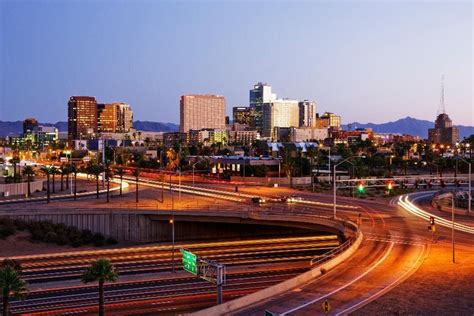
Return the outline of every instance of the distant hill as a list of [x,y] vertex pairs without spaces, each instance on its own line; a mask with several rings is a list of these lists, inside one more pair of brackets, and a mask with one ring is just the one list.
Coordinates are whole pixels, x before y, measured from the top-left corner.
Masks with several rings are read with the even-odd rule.
[[[395,133],[408,134],[424,138],[428,138],[428,129],[434,127],[434,122],[425,120],[421,120],[409,117],[405,117],[407,118],[400,119],[396,121],[378,124],[370,123],[363,123],[355,122],[348,124],[342,126],[343,129],[349,129],[350,124],[351,129],[360,128],[372,128],[374,132],[387,133]],[[474,127],[468,126],[455,125],[459,130],[460,138],[462,139],[471,135],[474,134]]]
[[[363,123],[355,122],[341,126],[344,129],[349,129],[349,125],[351,125],[351,129],[360,128],[372,128],[375,132],[388,133],[395,133],[408,134],[425,138],[427,138],[428,129],[434,127],[434,122],[407,117],[396,121],[378,124],[370,123]],[[137,130],[148,131],[156,131],[171,132],[178,131],[179,127],[179,124],[147,121],[135,121],[134,126]],[[0,136],[18,135],[22,133],[22,121],[0,121]],[[474,134],[474,127],[456,125],[460,132],[460,138],[462,139]],[[59,131],[67,131],[67,122],[62,121],[55,123],[40,123],[40,125],[53,126],[57,127]]]
[[178,131],[179,127],[179,125],[172,123],[150,122],[152,121],[135,121],[134,124],[134,128],[138,130],[145,131],[155,131],[160,132],[158,131],[169,132],[174,132]]
[[[146,121],[134,121],[134,128],[138,130],[147,131],[156,131],[171,132],[178,131],[179,125],[172,123],[166,123]],[[0,137],[20,135],[22,132],[22,121],[0,121]],[[39,125],[48,126],[53,126],[57,128],[61,132],[67,132],[67,122],[60,121],[55,123],[39,123]]]

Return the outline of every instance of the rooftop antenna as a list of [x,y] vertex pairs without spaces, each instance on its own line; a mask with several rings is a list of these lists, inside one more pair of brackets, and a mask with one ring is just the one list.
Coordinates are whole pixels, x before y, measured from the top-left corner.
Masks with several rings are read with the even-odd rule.
[[441,81],[441,87],[440,102],[439,107],[437,112],[437,116],[441,114],[445,114],[444,94],[444,74],[442,74]]

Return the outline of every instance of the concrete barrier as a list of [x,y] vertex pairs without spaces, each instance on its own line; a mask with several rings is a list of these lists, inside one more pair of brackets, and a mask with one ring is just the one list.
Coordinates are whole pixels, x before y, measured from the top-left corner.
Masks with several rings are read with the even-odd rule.
[[228,302],[190,314],[196,316],[221,315],[231,314],[257,303],[259,303],[274,296],[282,294],[307,283],[320,276],[324,273],[330,270],[350,257],[359,247],[363,238],[363,234],[359,231],[356,235],[356,240],[343,252],[338,256],[320,265],[313,268],[309,271],[288,280],[267,288]]
[[[27,191],[28,186],[27,182],[22,182],[20,183],[19,183],[0,184],[0,195],[9,196],[22,195],[26,195],[28,191],[28,189]],[[32,193],[36,192],[37,191],[42,191],[43,187],[43,182],[42,180],[38,180],[36,181],[31,181],[30,184],[30,188]]]

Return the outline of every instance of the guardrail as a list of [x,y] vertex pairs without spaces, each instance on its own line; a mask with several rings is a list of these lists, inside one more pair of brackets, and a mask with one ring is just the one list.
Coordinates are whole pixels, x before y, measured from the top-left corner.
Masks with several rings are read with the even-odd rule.
[[336,257],[345,251],[349,248],[357,241],[360,234],[360,231],[358,227],[354,224],[350,222],[345,222],[355,226],[356,230],[355,236],[352,236],[342,244],[341,245],[337,247],[332,249],[326,253],[322,254],[324,255],[317,256],[310,260],[310,263],[311,267],[317,266],[332,259]]

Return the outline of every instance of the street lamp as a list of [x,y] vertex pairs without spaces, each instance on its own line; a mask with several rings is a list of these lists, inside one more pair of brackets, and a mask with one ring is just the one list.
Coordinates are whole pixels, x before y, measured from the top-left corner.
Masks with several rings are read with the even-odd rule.
[[472,200],[471,185],[471,163],[466,160],[465,159],[458,156],[457,155],[457,159],[462,161],[468,164],[468,215],[472,214],[471,213],[471,204]]
[[192,165],[192,176],[193,186],[195,186],[195,165],[199,163],[201,161],[198,161],[193,164]]
[[335,219],[337,210],[336,205],[336,198],[337,200],[336,193],[336,168],[341,164],[354,158],[365,158],[365,156],[360,156],[356,155],[347,158],[336,164],[334,164],[333,169],[334,174],[333,177],[333,214]]
[[175,273],[175,260],[174,256],[175,250],[175,233],[174,218],[174,214],[172,214],[172,218],[169,221],[172,227],[172,273]]

